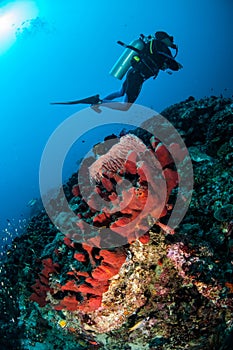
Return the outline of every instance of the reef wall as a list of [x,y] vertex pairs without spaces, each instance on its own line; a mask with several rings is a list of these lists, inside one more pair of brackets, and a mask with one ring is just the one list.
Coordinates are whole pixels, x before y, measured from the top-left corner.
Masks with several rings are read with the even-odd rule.
[[[81,170],[96,182],[95,189],[88,192],[89,183],[78,183],[78,173],[73,174],[63,188],[71,209],[76,213],[77,221],[70,223],[66,212],[60,212],[61,203],[59,197],[51,200],[50,205],[57,219],[57,226],[52,223],[45,211],[33,217],[23,235],[15,239],[0,268],[1,287],[0,322],[1,349],[67,349],[112,349],[205,350],[230,349],[233,323],[233,188],[232,184],[233,146],[233,100],[214,96],[197,100],[191,98],[167,108],[161,114],[174,125],[186,144],[193,164],[194,186],[191,202],[186,216],[176,229],[172,230],[167,226],[177,194],[179,175],[169,151],[153,135],[153,118],[141,126],[152,132],[144,134],[141,129],[133,130],[129,134],[111,138],[111,148],[104,150],[104,144],[94,148],[94,152],[98,157],[85,160]],[[185,172],[186,152],[181,147],[178,151]],[[95,208],[99,196],[104,199],[107,207],[101,203],[98,212]],[[84,187],[87,199],[84,201],[80,193],[80,186]],[[143,209],[149,199],[150,212]],[[59,227],[65,227],[68,233],[64,236]],[[151,154],[158,160],[151,164]],[[159,190],[166,184],[166,193]],[[91,224],[95,227],[94,231],[87,229]],[[123,229],[125,224],[129,224],[127,232]],[[113,209],[117,206],[121,208],[117,212]],[[111,230],[111,238],[106,234]]]

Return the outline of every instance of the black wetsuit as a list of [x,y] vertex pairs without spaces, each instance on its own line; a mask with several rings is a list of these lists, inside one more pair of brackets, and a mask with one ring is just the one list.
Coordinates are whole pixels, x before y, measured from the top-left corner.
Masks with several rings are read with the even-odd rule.
[[158,76],[159,71],[168,68],[174,71],[178,71],[180,67],[173,57],[171,52],[167,45],[160,40],[154,39],[150,47],[150,43],[147,43],[141,53],[134,55],[140,59],[138,60],[133,58],[131,62],[131,67],[128,71],[124,82],[120,91],[115,92],[107,96],[103,100],[103,102],[107,102],[116,98],[126,95],[125,102],[134,103],[136,100],[141,90],[144,81],[148,79],[153,76],[154,77]]

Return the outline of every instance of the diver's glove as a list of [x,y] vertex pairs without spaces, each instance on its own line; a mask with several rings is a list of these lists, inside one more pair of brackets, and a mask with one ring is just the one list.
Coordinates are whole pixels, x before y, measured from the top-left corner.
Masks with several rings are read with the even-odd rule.
[[183,65],[181,63],[177,62],[179,69],[179,70],[183,68]]

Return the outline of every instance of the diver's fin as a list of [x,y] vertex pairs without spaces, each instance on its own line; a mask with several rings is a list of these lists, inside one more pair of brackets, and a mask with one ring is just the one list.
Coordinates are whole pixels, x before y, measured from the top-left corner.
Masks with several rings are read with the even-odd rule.
[[88,104],[92,105],[100,103],[101,101],[98,94],[96,95],[95,95],[82,99],[73,101],[63,102],[52,102],[49,104],[60,104],[64,105],[81,104]]

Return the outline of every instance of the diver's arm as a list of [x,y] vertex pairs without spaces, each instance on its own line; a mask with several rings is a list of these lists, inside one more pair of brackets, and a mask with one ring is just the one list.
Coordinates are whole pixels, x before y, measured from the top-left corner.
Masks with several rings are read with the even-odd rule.
[[183,69],[183,66],[175,60],[172,58],[173,59],[168,59],[165,61],[165,65],[166,65],[168,69],[170,69],[174,71],[177,71],[181,69],[182,67]]
[[170,69],[174,71],[178,71],[179,69],[183,68],[182,64],[181,64],[175,60],[172,56],[164,52],[160,51],[157,52],[157,53],[162,56],[163,56],[164,60],[163,70],[168,69]]

